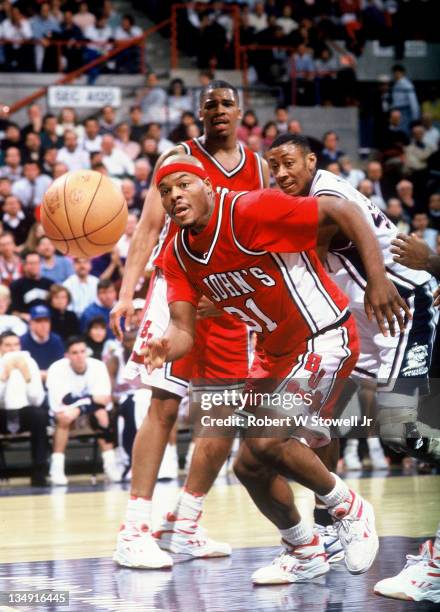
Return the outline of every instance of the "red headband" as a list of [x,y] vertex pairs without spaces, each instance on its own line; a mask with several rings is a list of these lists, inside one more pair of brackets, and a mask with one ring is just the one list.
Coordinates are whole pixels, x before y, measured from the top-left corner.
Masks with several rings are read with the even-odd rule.
[[156,186],[158,186],[164,177],[176,172],[183,172],[196,175],[204,180],[209,178],[207,173],[205,169],[195,165],[189,163],[181,162],[177,162],[161,167],[157,172],[155,178]]

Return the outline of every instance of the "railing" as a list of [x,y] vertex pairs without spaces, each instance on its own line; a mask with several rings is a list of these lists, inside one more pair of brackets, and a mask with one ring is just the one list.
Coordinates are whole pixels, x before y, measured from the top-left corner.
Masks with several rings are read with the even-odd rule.
[[[114,48],[107,53],[68,73],[53,83],[53,85],[61,85],[70,83],[91,70],[106,63],[111,59],[117,56],[128,49],[139,46],[141,51],[140,72],[145,72],[145,65],[144,61],[145,55],[144,51],[146,42],[149,37],[156,32],[170,25],[171,20],[167,19],[152,27],[145,31],[141,36],[124,41],[118,41]],[[48,85],[39,89],[32,94],[13,104],[9,109],[9,113],[12,114],[20,110],[47,94]],[[70,41],[50,41],[50,44],[55,44],[61,50],[63,46],[68,45]],[[96,46],[96,42],[80,41],[74,41],[74,46],[81,42],[81,45]],[[23,44],[16,41],[4,41],[8,44]],[[23,41],[23,43],[31,44],[35,44],[35,42]]]
[[[207,3],[198,4],[183,3],[179,4],[173,4],[171,8],[171,69],[178,69],[178,58],[179,54],[178,43],[178,11],[188,10],[189,8],[198,12],[206,12],[208,7]],[[231,13],[233,24],[234,61],[236,70],[240,70],[240,8],[236,5],[232,6],[227,4],[224,4],[218,7],[223,11]]]

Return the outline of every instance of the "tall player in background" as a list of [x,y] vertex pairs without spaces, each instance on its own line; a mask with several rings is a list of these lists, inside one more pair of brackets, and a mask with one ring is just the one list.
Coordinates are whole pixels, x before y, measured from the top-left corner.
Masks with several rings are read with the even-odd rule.
[[[169,567],[173,564],[170,555],[160,549],[151,532],[151,501],[159,469],[172,428],[176,420],[180,399],[186,395],[190,378],[215,380],[245,378],[248,370],[247,327],[226,314],[222,315],[204,299],[198,308],[202,315],[197,324],[195,345],[191,354],[148,375],[143,360],[142,351],[149,337],[162,335],[169,322],[165,280],[162,273],[162,258],[165,247],[178,229],[164,213],[159,193],[153,180],[147,195],[141,218],[130,245],[118,302],[112,312],[112,327],[120,337],[120,318],[125,316],[128,323],[133,312],[132,301],[135,287],[154,249],[155,274],[152,278],[144,316],[132,356],[126,369],[126,378],[138,378],[141,383],[152,388],[152,398],[149,412],[137,434],[133,449],[131,491],[123,527],[119,534],[114,558],[119,564],[131,567]],[[157,167],[172,153],[190,153],[202,161],[208,172],[215,189],[242,190],[258,189],[268,184],[268,165],[237,140],[236,131],[241,114],[237,89],[223,81],[212,81],[202,92],[200,98],[200,115],[204,128],[204,136],[181,144],[158,158]],[[199,438],[196,444],[186,485],[179,498],[176,511],[168,517],[179,520],[161,527],[173,535],[173,546],[163,538],[161,544],[169,549],[195,556],[221,556],[230,554],[230,545],[207,539],[198,524],[204,498],[229,453],[232,440],[228,438]]]
[[[358,205],[376,236],[382,250],[388,276],[410,307],[412,316],[403,332],[393,335],[383,336],[375,320],[369,321],[364,310],[366,276],[357,248],[343,235],[327,228],[320,228],[318,242],[321,258],[325,258],[327,270],[335,282],[349,297],[351,310],[355,316],[360,338],[361,354],[352,376],[361,386],[377,387],[378,416],[382,438],[409,452],[414,452],[413,448],[408,448],[408,443],[414,447],[414,436],[418,437],[416,424],[419,394],[426,393],[428,374],[436,322],[436,313],[432,306],[432,290],[431,275],[424,271],[411,270],[394,261],[390,248],[398,230],[374,204],[356,190],[344,179],[326,171],[316,169],[316,156],[311,151],[307,139],[299,135],[283,135],[274,140],[266,155],[271,171],[280,189],[288,195],[334,195],[351,200]],[[329,469],[335,470],[339,454],[339,440],[335,439],[319,454]],[[330,527],[327,532],[326,542],[329,554],[336,559],[341,550]],[[414,367],[411,361],[411,354],[416,346],[422,353],[424,359]],[[327,511],[314,510],[316,522],[323,523],[327,517]],[[429,455],[430,441],[425,439],[422,451]],[[379,444],[376,438],[372,443]]]

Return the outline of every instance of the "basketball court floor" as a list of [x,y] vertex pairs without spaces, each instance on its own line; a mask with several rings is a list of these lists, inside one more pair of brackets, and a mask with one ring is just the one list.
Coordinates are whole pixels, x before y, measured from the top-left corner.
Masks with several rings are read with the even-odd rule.
[[[440,515],[440,475],[407,475],[396,471],[391,477],[379,472],[363,474],[348,481],[373,503],[381,542],[379,557],[368,573],[358,576],[349,575],[343,563],[335,564],[327,575],[309,583],[284,586],[254,587],[250,579],[253,571],[271,561],[276,553],[279,539],[275,528],[258,512],[234,477],[219,478],[208,497],[202,522],[212,537],[230,542],[233,547],[232,558],[191,560],[174,554],[175,566],[171,571],[135,570],[118,567],[111,560],[117,530],[124,512],[129,485],[91,485],[82,477],[67,488],[46,489],[38,492],[18,483],[0,485],[0,574],[1,612],[9,610],[67,611],[82,612],[95,611],[148,612],[153,611],[196,612],[305,610],[313,612],[336,611],[384,611],[388,612],[438,610],[440,605],[396,601],[375,596],[372,589],[378,579],[396,574],[403,566],[406,553],[417,554],[418,544],[434,534]],[[6,592],[37,590],[70,591],[69,605],[20,605],[5,602]],[[158,483],[155,498],[155,520],[172,507],[178,489],[175,483]],[[300,508],[311,520],[313,500],[309,492],[297,485],[293,486]]]

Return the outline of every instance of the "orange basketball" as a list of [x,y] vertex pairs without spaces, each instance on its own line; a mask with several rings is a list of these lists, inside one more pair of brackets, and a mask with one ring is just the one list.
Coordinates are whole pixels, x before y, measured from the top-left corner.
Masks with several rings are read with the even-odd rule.
[[126,202],[120,190],[111,179],[95,171],[87,170],[70,171],[56,179],[45,194],[41,209],[41,222],[47,235],[58,251],[66,255],[77,257],[91,257],[100,255],[110,251],[122,235],[126,226],[128,211]]

